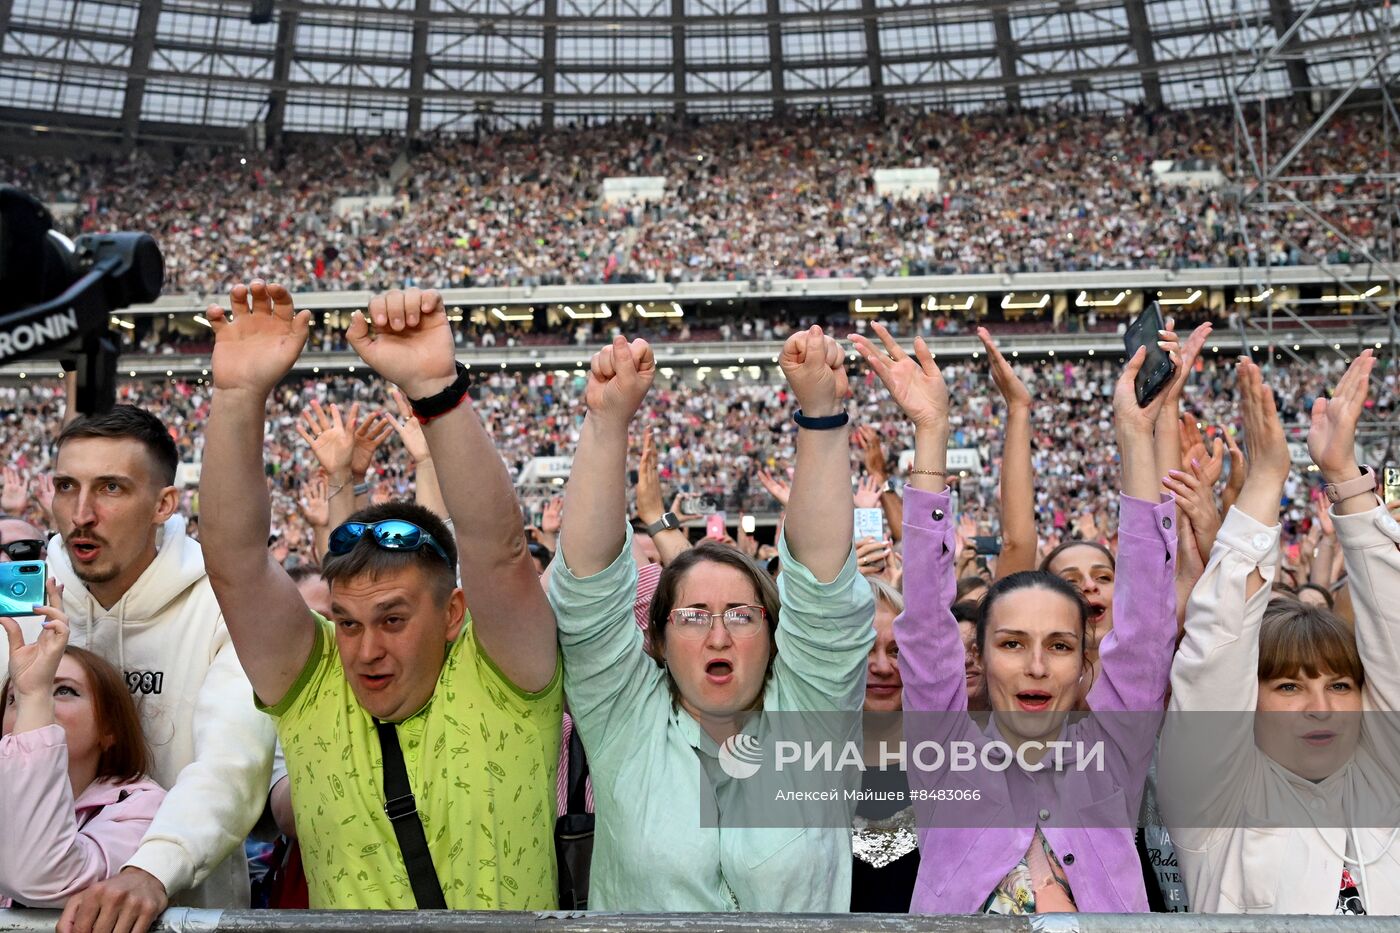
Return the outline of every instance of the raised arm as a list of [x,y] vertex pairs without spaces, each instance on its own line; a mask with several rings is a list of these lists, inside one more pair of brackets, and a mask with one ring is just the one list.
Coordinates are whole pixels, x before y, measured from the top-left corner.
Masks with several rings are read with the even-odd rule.
[[285,287],[256,280],[250,286],[236,285],[230,293],[231,311],[212,305],[206,312],[216,335],[212,363],[214,389],[201,474],[201,541],[208,575],[240,662],[259,699],[272,706],[281,700],[306,664],[314,642],[314,620],[295,585],[266,548],[270,530],[270,504],[263,468],[264,417],[269,394],[295,363],[308,337],[310,312],[297,312]]
[[1006,404],[1001,477],[1001,504],[1002,550],[996,561],[996,577],[1001,578],[1019,571],[1034,569],[1037,563],[1038,548],[1034,517],[1034,493],[1032,473],[1030,415],[1031,399],[1029,392],[996,346],[986,328],[979,327],[977,333],[988,355],[992,377]]
[[[834,580],[851,553],[854,524],[854,505],[850,490],[849,431],[845,426],[832,430],[816,430],[799,427],[796,445],[796,461],[783,532],[791,555],[822,583]],[[779,363],[805,417],[822,418],[840,414],[850,392],[841,348],[833,338],[824,335],[820,326],[790,335],[784,346]]]
[[438,473],[438,483],[456,532],[460,558],[460,575],[476,639],[499,669],[514,684],[529,693],[544,689],[553,680],[558,665],[555,620],[530,558],[519,506],[507,469],[458,380],[466,372],[457,368],[455,349],[442,298],[437,291],[410,289],[374,297],[368,306],[369,319],[357,312],[346,335],[352,347],[380,376],[395,384],[414,406],[450,389],[457,406],[427,419],[423,432]]
[[646,340],[639,339],[629,342],[620,336],[593,357],[584,397],[588,409],[572,464],[563,507],[566,518],[561,531],[559,550],[574,577],[589,577],[610,566],[622,550],[626,539],[626,461],[628,445],[628,425],[650,388],[655,376],[655,360]]

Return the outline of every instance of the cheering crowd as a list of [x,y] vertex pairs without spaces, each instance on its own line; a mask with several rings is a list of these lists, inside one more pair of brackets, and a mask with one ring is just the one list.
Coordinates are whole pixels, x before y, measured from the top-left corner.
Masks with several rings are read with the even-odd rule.
[[[312,327],[285,287],[255,279],[206,312],[216,335],[210,386],[131,387],[109,413],[53,417],[61,389],[9,395],[7,479],[0,542],[6,566],[46,559],[48,604],[0,621],[8,640],[0,762],[0,895],[9,907],[62,907],[61,931],[141,931],[169,904],[242,908],[251,896],[241,842],[263,821],[304,869],[301,902],[314,908],[595,909],[618,911],[1231,912],[1390,914],[1400,910],[1394,710],[1400,529],[1371,467],[1356,463],[1356,425],[1369,406],[1393,404],[1394,384],[1367,349],[1345,365],[1286,371],[1204,353],[1212,325],[1154,335],[1176,369],[1144,391],[1145,347],[1126,362],[1013,367],[984,330],[979,361],[940,369],[922,338],[903,346],[882,326],[839,340],[815,326],[788,336],[779,361],[782,387],[661,386],[648,342],[617,336],[569,386],[499,374],[477,385],[459,361],[440,295],[414,288],[377,296],[347,330],[349,345],[385,383],[288,381]],[[850,789],[895,781],[884,809],[840,802],[779,824],[752,822],[752,787],[731,769],[734,750],[817,714],[836,720],[867,757]],[[773,544],[722,523],[695,542],[662,487],[731,491],[752,474],[783,509]],[[524,517],[510,468],[545,444],[573,459],[563,497]],[[891,767],[872,741],[904,740],[981,750],[982,769]],[[949,450],[967,444],[997,466],[993,483],[949,469]],[[197,496],[186,501],[174,482],[181,461],[202,460]],[[1320,484],[1293,463],[1288,432],[1303,440]],[[279,905],[287,906],[288,860],[278,858]],[[883,534],[858,533],[872,511]]]
[[[215,294],[255,274],[270,275],[297,292],[329,289],[382,290],[405,282],[434,287],[711,280],[1307,264],[1388,259],[1393,214],[1376,208],[1385,184],[1369,175],[1385,145],[1380,121],[1367,114],[1341,114],[1290,163],[1289,175],[1331,175],[1327,182],[1284,185],[1317,213],[1283,208],[1242,228],[1222,189],[1164,182],[1150,171],[1154,160],[1202,159],[1236,175],[1234,117],[1227,109],[1095,114],[1048,109],[985,114],[897,111],[888,117],[816,114],[784,120],[677,123],[661,120],[444,137],[402,154],[392,139],[293,142],[281,155],[186,149],[159,157],[141,149],[126,157],[59,161],[0,160],[0,178],[50,201],[78,205],[67,232],[143,228],[163,244],[167,290]],[[875,169],[938,168],[941,190],[898,200],[875,192]],[[665,176],[667,196],[658,203],[603,202],[603,179],[618,176]],[[1292,112],[1275,107],[1267,116],[1268,165],[1288,151],[1307,126]],[[334,205],[345,196],[388,199],[342,213]],[[1318,221],[1319,215],[1347,235],[1342,240]]]

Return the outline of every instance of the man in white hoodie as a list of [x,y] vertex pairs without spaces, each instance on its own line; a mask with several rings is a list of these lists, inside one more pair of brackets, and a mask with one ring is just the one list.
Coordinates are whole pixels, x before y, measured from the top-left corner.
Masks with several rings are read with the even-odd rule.
[[267,798],[274,734],[272,721],[254,707],[251,687],[240,666],[206,575],[200,544],[187,536],[173,481],[179,455],[167,431],[155,415],[122,404],[104,414],[80,418],[66,427],[58,439],[53,510],[59,534],[47,545],[50,571],[64,587],[63,602],[72,626],[72,643],[100,654],[122,670],[138,708],[155,765],[151,777],[170,791],[137,852],[115,876],[70,899],[59,927],[67,933],[143,931],[169,903],[212,908],[247,908],[250,888],[241,843],[261,813]]

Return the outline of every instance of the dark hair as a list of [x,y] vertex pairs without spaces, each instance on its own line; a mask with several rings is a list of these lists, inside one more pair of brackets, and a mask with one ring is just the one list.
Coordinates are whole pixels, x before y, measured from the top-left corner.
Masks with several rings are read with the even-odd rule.
[[1318,584],[1309,582],[1302,585],[1298,588],[1298,596],[1300,596],[1304,590],[1309,590],[1317,592],[1323,597],[1326,608],[1330,610],[1334,609],[1335,601],[1333,595],[1326,587]]
[[[774,637],[779,617],[780,601],[776,584],[761,567],[734,547],[712,539],[705,539],[683,552],[662,571],[648,611],[648,633],[653,657],[658,665],[664,667],[663,655],[669,615],[675,604],[680,586],[689,571],[702,562],[718,563],[738,570],[750,580],[765,611],[770,638]],[[676,684],[671,680],[669,684],[674,701],[677,696]]]
[[970,600],[962,600],[954,603],[950,611],[957,623],[977,623],[979,612],[980,601]]
[[978,589],[987,589],[990,585],[986,579],[979,575],[970,575],[957,580],[954,602],[956,603],[977,601],[968,599],[968,594]]
[[156,468],[156,478],[160,480],[162,487],[173,485],[179,461],[178,450],[166,427],[155,415],[135,406],[120,403],[105,413],[80,416],[63,428],[56,443],[56,450],[60,450],[66,441],[89,438],[114,438],[135,440],[144,446]]
[[1062,543],[1050,551],[1043,560],[1039,569],[1048,572],[1053,561],[1063,552],[1073,547],[1082,546],[1093,548],[1105,556],[1110,567],[1116,570],[1116,559],[1110,549],[1097,542],[1086,540],[1070,540]]
[[299,584],[308,579],[315,578],[321,578],[322,573],[320,567],[314,564],[305,563],[307,564],[299,564],[286,571],[290,578],[294,583]]
[[[99,752],[95,778],[106,778],[118,783],[128,783],[139,779],[151,770],[150,754],[135,705],[123,675],[110,663],[100,656],[81,648],[70,645],[65,648],[65,655],[74,659],[84,669],[88,682],[97,734],[110,739],[110,745]],[[8,699],[10,689],[8,677],[0,689],[0,699]]]
[[1341,619],[1330,611],[1289,599],[1273,599],[1266,608],[1259,636],[1258,678],[1263,681],[1298,676],[1317,677],[1324,673],[1351,677],[1359,688],[1365,684],[1365,674],[1353,630]]
[[369,534],[362,536],[350,551],[339,555],[327,554],[320,570],[321,577],[330,585],[366,574],[373,578],[411,566],[418,566],[433,580],[439,602],[445,604],[456,585],[458,555],[454,537],[445,524],[435,513],[420,505],[402,499],[368,507],[352,514],[347,521],[369,524],[391,519],[403,520],[413,523],[432,536],[448,555],[448,564],[431,548],[424,546],[415,551],[388,550],[379,546]]
[[554,555],[552,551],[544,545],[534,541],[528,542],[528,549],[531,556],[540,562],[542,568],[547,568],[550,564]]
[[1033,570],[1014,573],[994,582],[979,604],[976,622],[976,644],[980,654],[984,649],[986,632],[993,607],[1005,594],[1024,589],[1042,589],[1061,596],[1070,601],[1075,607],[1078,613],[1082,653],[1087,646],[1084,637],[1087,627],[1089,606],[1079,590],[1059,576],[1044,570]]

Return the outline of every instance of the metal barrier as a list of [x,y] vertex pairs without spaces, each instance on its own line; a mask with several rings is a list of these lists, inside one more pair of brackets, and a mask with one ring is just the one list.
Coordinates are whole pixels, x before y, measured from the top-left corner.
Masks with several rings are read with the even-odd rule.
[[[152,928],[152,933],[349,933],[362,930],[425,931],[432,933],[713,933],[1059,933],[1333,933],[1400,933],[1400,917],[1365,917],[1196,914],[1052,914],[1030,916],[847,914],[841,915],[732,913],[648,914],[538,912],[414,911],[219,911],[176,908],[166,911]],[[52,933],[59,915],[57,911],[0,910],[0,933]]]

